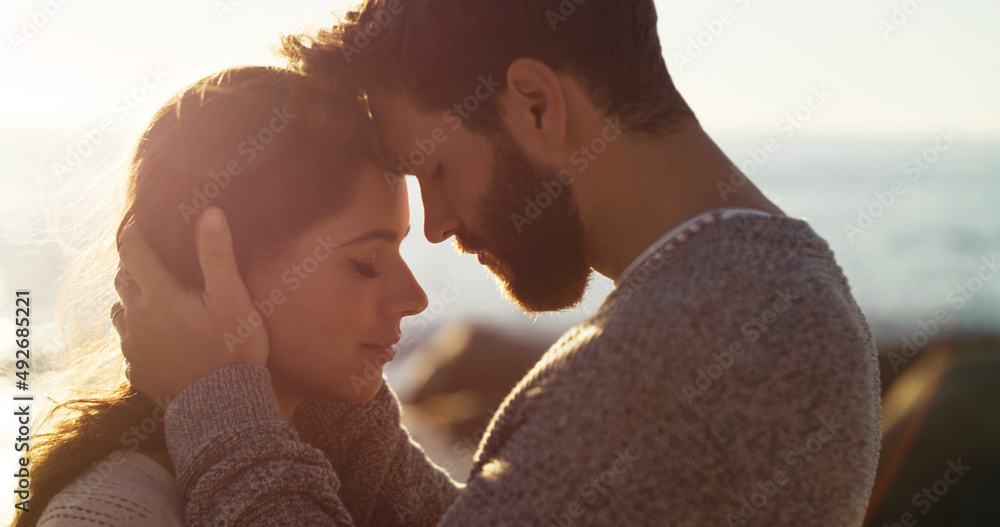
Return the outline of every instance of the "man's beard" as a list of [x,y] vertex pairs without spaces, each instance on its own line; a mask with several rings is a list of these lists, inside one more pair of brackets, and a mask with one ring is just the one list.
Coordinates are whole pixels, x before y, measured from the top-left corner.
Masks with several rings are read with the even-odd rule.
[[587,263],[584,235],[572,187],[559,180],[557,170],[533,162],[504,130],[493,141],[493,170],[487,191],[480,201],[475,233],[467,223],[456,235],[456,244],[461,251],[479,253],[480,261],[493,272],[509,297],[525,311],[534,313],[575,307],[584,296],[592,271]]

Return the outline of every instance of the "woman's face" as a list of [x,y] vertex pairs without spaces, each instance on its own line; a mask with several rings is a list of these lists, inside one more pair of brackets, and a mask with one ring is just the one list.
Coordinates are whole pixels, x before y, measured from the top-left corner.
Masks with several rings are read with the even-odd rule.
[[381,386],[382,368],[395,354],[394,344],[401,338],[400,322],[403,317],[420,313],[427,307],[427,297],[400,256],[400,243],[410,228],[406,184],[386,182],[377,166],[369,166],[359,178],[353,198],[344,210],[297,237],[290,251],[275,261],[252,264],[247,278],[250,294],[264,318],[270,344],[268,364],[276,393],[284,406],[303,397],[313,397],[344,402],[359,402],[371,398]]

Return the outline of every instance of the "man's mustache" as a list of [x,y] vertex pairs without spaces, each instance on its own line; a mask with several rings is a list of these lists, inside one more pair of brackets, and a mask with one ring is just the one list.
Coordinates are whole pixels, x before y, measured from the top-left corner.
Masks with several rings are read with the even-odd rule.
[[470,254],[482,252],[486,249],[485,244],[480,239],[469,233],[465,228],[460,231],[456,231],[455,238],[456,248],[462,253],[466,253]]

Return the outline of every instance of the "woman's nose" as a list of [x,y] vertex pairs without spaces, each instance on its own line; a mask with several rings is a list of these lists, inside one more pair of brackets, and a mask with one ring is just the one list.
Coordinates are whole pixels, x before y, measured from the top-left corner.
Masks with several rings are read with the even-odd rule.
[[428,298],[425,292],[419,284],[409,268],[404,262],[402,268],[400,279],[396,287],[396,294],[394,294],[391,309],[394,315],[401,316],[411,316],[416,315],[424,311],[428,306]]

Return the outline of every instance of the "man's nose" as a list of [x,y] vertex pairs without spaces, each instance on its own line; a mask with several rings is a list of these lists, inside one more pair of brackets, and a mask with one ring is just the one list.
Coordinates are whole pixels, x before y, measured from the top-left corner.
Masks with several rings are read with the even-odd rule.
[[442,242],[453,236],[462,225],[462,221],[458,216],[453,207],[449,198],[440,186],[420,180],[421,197],[424,209],[424,229],[426,238],[430,243],[435,244]]

